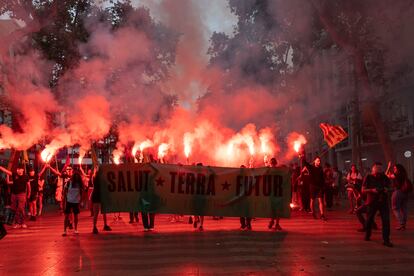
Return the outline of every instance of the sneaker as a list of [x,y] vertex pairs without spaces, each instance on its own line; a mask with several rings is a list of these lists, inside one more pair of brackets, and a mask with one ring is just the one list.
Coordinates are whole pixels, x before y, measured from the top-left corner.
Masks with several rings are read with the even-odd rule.
[[74,232],[75,235],[78,235],[79,233],[78,229],[77,231],[76,229]]
[[63,237],[66,237],[67,236],[67,232],[65,230],[62,234]]
[[251,225],[248,225],[247,228],[247,230],[251,231],[252,229]]
[[14,224],[13,227],[14,229],[21,228],[21,225],[19,224]]
[[97,228],[95,227],[94,226],[92,233],[94,234],[98,234],[99,233]]
[[22,228],[26,229],[27,227],[27,225],[26,224],[22,224],[21,227]]
[[154,228],[149,228],[149,231],[154,231]]
[[148,228],[144,228],[144,232],[148,232],[150,230]]
[[383,244],[384,246],[392,248],[390,247],[393,247],[393,244],[389,241],[384,241]]
[[103,228],[103,231],[112,231],[111,227],[107,225],[106,224]]
[[280,225],[278,223],[277,225],[276,223],[275,228],[277,231],[282,231],[282,229]]
[[320,219],[321,217],[321,220],[326,221],[327,221],[327,217],[326,219],[325,215],[321,215]]

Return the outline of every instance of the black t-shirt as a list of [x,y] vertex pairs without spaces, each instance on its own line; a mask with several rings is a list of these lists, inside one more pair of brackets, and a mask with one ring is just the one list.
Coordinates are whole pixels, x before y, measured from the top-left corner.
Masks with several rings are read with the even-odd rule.
[[38,193],[39,189],[39,185],[38,181],[39,179],[38,175],[34,174],[36,175],[32,176],[29,175],[29,179],[31,192],[31,197],[35,196]]
[[93,190],[91,198],[93,203],[99,203],[101,202],[100,191],[100,184],[98,178],[99,177],[94,177],[93,182]]
[[12,194],[17,194],[26,193],[27,184],[29,180],[29,177],[26,175],[25,174],[21,175],[13,174],[12,177],[13,182],[11,190]]
[[362,187],[366,189],[375,189],[379,192],[377,193],[373,193],[371,192],[367,193],[367,202],[365,203],[370,204],[380,202],[386,202],[387,196],[386,191],[389,189],[390,185],[390,181],[388,177],[384,174],[381,173],[376,175],[370,174],[365,177]]

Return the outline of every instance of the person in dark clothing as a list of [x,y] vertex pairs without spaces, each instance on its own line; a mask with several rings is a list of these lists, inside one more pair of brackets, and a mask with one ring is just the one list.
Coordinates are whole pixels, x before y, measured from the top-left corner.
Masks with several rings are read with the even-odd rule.
[[304,163],[303,172],[309,174],[310,178],[310,204],[311,212],[314,218],[316,218],[316,213],[314,208],[315,200],[317,199],[319,204],[319,208],[321,215],[321,220],[326,220],[324,200],[324,184],[325,186],[324,173],[321,165],[321,161],[320,157],[315,157],[313,164],[310,164],[303,159]]
[[366,204],[368,208],[368,213],[367,220],[365,224],[366,231],[365,234],[365,240],[368,241],[370,240],[372,228],[377,211],[381,212],[380,213],[382,224],[382,228],[383,244],[388,247],[392,247],[393,246],[390,240],[390,213],[388,201],[388,193],[390,189],[390,181],[387,176],[383,173],[382,164],[376,161],[372,167],[371,173],[366,176],[363,182],[362,189],[362,193],[367,195]]
[[11,191],[12,195],[11,200],[11,207],[16,213],[15,218],[15,222],[14,228],[27,228],[27,226],[24,222],[25,216],[25,210],[26,198],[30,198],[30,185],[28,176],[24,172],[24,166],[19,164],[16,170],[16,173],[13,173],[4,167],[0,166],[0,170],[7,174],[7,175],[12,176],[12,182]]
[[6,236],[7,234],[7,232],[4,226],[5,216],[6,197],[7,193],[7,184],[4,178],[0,178],[0,240]]
[[101,209],[101,205],[100,186],[101,185],[99,180],[97,176],[96,175],[98,168],[96,168],[92,180],[93,178],[93,190],[91,195],[91,199],[93,207],[93,231],[92,229],[93,234],[98,234],[99,232],[97,228],[97,221],[100,210],[102,214],[104,223],[103,231],[110,231],[112,230],[108,224],[107,223],[107,218],[106,213],[103,213]]
[[324,169],[324,174],[325,186],[324,184],[325,199],[326,207],[328,208],[332,208],[333,204],[333,197],[334,179],[334,175],[333,170],[330,164],[328,163],[326,163]]
[[[240,217],[240,229],[243,230],[247,229],[248,230],[252,230],[251,223],[252,218],[250,217]],[[241,165],[240,169],[241,168],[246,168],[246,166],[245,165]]]
[[395,216],[399,223],[399,227],[397,227],[397,230],[405,230],[406,226],[407,218],[407,208],[408,196],[412,188],[412,184],[408,178],[407,173],[404,167],[400,164],[396,164],[393,168],[393,172],[388,175],[391,180],[393,190],[392,197],[392,209]]
[[36,220],[37,210],[37,199],[39,191],[40,185],[39,186],[40,179],[45,171],[46,167],[45,165],[42,170],[39,174],[36,173],[33,167],[30,167],[28,171],[29,173],[29,179],[31,191],[30,192],[30,198],[28,198],[29,206],[30,218],[31,222]]
[[134,219],[138,224],[139,220],[138,212],[129,212],[129,216],[130,218],[129,222],[130,224],[134,223]]

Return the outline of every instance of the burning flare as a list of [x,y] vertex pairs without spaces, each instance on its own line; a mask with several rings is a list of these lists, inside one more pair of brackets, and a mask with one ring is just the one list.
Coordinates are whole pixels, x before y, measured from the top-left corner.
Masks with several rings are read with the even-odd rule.
[[53,148],[53,147],[46,146],[46,147],[41,153],[41,157],[42,159],[45,163],[49,163],[52,158],[53,157],[57,150],[57,148]]
[[186,157],[188,159],[191,153],[192,146],[193,142],[194,139],[190,133],[185,133],[184,136],[183,140],[184,148],[184,154]]
[[158,159],[159,159],[163,162],[165,161],[163,160],[167,154],[169,149],[169,145],[165,143],[163,143],[159,145],[158,150]]
[[82,148],[80,148],[79,151],[78,164],[81,165],[84,157],[85,157],[86,153],[86,152],[87,151]]
[[117,149],[115,149],[112,154],[113,158],[113,160],[114,164],[119,165],[121,162],[121,157],[123,156],[123,152],[121,150]]
[[297,139],[294,141],[293,142],[293,148],[296,153],[299,153],[300,150],[303,145],[307,143],[307,142],[306,138],[302,135],[299,135]]

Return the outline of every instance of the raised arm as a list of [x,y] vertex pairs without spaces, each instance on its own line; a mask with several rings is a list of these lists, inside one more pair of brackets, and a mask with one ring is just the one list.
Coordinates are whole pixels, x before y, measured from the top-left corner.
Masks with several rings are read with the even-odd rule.
[[11,171],[7,169],[2,166],[0,166],[0,170],[7,174],[7,175],[12,176],[12,172]]
[[62,174],[60,172],[49,165],[48,166],[53,174],[57,175],[58,176],[62,176]]
[[44,172],[46,171],[47,165],[45,164],[39,174],[39,178],[41,178]]

